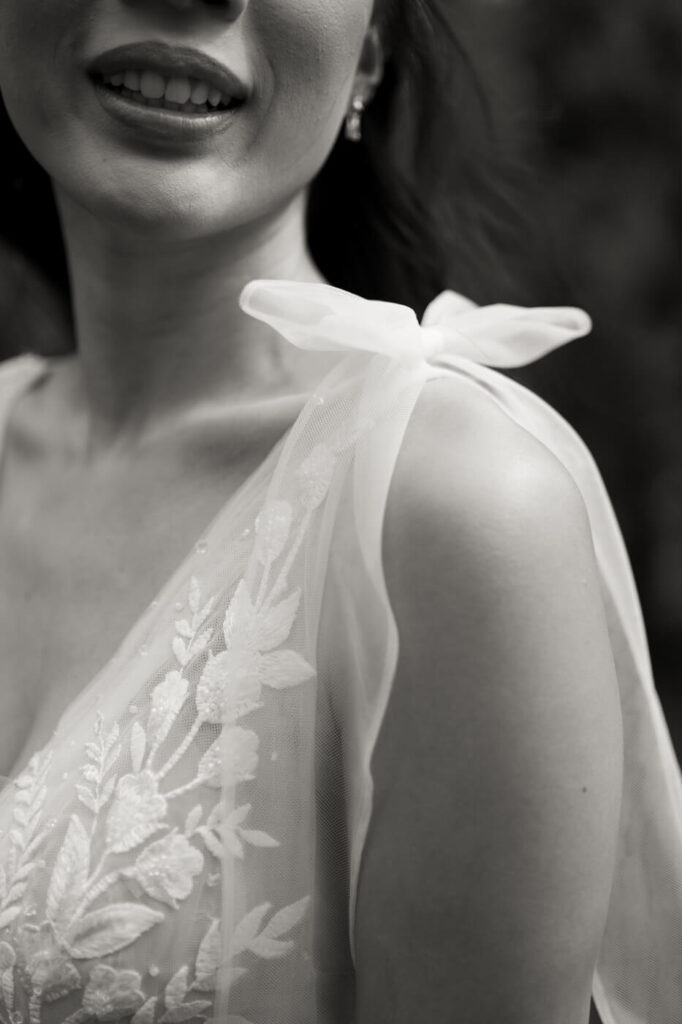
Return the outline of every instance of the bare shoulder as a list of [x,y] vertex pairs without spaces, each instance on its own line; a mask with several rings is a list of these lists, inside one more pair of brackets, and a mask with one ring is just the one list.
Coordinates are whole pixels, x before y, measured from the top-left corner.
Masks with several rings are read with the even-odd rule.
[[507,537],[515,542],[537,542],[524,528],[531,523],[559,531],[573,520],[575,530],[589,530],[582,498],[570,474],[549,449],[515,422],[482,389],[463,378],[449,376],[432,379],[423,388],[407,428],[393,478],[387,509],[387,537],[389,545],[396,530],[418,527],[426,516],[432,528],[434,519],[446,514],[441,529],[429,535],[431,544],[444,543],[448,548],[463,530],[469,543],[478,535],[484,544],[487,531],[493,528],[496,543]]
[[[400,634],[400,656],[392,693],[374,754],[375,812],[367,843],[359,893],[357,943],[370,971],[359,973],[363,1021],[446,1018],[453,998],[468,1024],[498,1019],[526,1024],[554,1020],[583,1024],[607,911],[618,829],[622,752],[619,699],[587,516],[577,485],[552,453],[510,420],[486,395],[459,378],[445,377],[425,384],[408,427],[388,496],[383,541],[386,584]],[[414,959],[410,970],[397,951],[407,948]],[[387,984],[396,1001],[385,1014]],[[412,980],[419,975],[431,979],[427,990]],[[385,977],[381,992],[373,979]]]

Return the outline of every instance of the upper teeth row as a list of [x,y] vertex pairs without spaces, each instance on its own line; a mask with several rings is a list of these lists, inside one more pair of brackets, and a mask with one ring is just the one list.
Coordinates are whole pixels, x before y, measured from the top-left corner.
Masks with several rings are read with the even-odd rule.
[[183,77],[166,78],[154,71],[143,71],[130,70],[104,76],[104,83],[116,86],[122,86],[134,92],[141,92],[144,97],[150,99],[164,99],[181,105],[190,102],[196,105],[208,103],[215,108],[222,103],[227,105],[230,97],[224,97],[219,89],[205,82]]

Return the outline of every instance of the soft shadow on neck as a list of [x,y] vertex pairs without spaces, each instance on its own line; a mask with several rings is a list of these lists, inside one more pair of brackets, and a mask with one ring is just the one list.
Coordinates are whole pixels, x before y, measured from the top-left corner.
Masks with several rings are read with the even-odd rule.
[[98,219],[67,196],[57,193],[69,264],[76,331],[77,357],[71,360],[70,401],[81,407],[92,446],[106,446],[157,431],[190,414],[200,416],[203,406],[251,404],[308,392],[336,360],[328,353],[300,352],[268,327],[241,312],[238,301],[243,285],[257,277],[323,282],[305,243],[305,198],[301,195],[269,218],[228,233],[164,242],[150,235],[119,230]]

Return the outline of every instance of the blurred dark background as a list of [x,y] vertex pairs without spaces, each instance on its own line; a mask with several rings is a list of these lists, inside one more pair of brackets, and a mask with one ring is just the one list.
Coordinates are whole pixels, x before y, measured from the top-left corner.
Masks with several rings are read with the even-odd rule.
[[541,245],[534,238],[533,259],[524,273],[535,304],[574,304],[584,307],[594,319],[594,332],[514,376],[543,396],[571,422],[591,448],[610,492],[631,558],[643,606],[656,681],[678,755],[682,759],[682,313],[682,4],[679,0],[617,0],[479,0],[471,5],[472,36],[486,64],[486,78],[496,88],[500,122],[511,146],[524,157],[534,181],[529,220],[541,232]]
[[[502,142],[526,169],[534,187],[524,211],[529,223],[529,243],[518,266],[520,301],[539,305],[575,303],[590,311],[595,332],[514,376],[542,395],[576,427],[596,456],[615,506],[631,557],[642,600],[657,684],[678,752],[682,757],[682,689],[678,675],[682,659],[682,178],[682,2],[676,0],[522,0],[454,0],[475,63],[493,89]],[[65,318],[58,297],[16,254],[0,242],[0,358],[30,346],[52,353],[64,346]]]

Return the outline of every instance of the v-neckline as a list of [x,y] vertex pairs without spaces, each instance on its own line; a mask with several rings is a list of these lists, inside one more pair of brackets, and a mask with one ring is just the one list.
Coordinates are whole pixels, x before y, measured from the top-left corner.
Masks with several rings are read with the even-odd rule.
[[[23,746],[8,776],[0,776],[6,787],[0,787],[0,800],[5,789],[25,772],[33,757],[46,749],[77,710],[79,715],[102,681],[117,663],[123,664],[127,652],[152,630],[156,617],[191,574],[190,570],[200,550],[211,551],[216,534],[224,533],[226,523],[238,521],[240,510],[244,508],[262,483],[272,476],[277,462],[297,428],[315,403],[315,393],[329,374],[323,374],[320,382],[307,394],[296,416],[258,464],[244,479],[214,514],[144,609],[126,630],[102,665],[67,703],[58,716],[46,740],[41,744],[32,744],[29,754],[25,755],[27,743]],[[15,407],[50,369],[51,358],[32,354],[18,357],[32,370],[28,375],[18,374],[20,381],[8,384],[9,394],[0,395],[0,476],[5,460],[7,428]]]

